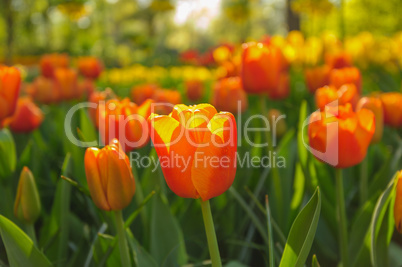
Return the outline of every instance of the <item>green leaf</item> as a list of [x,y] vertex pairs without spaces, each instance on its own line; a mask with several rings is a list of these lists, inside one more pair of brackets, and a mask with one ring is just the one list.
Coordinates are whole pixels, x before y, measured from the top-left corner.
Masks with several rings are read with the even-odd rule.
[[393,203],[391,200],[395,197],[395,190],[397,175],[396,173],[386,189],[381,195],[376,204],[372,218],[371,223],[370,236],[371,234],[371,262],[374,267],[379,266],[388,266],[388,248],[392,235],[394,228],[394,221],[392,217],[392,212],[391,207]]
[[81,136],[84,137],[84,141],[89,142],[95,141],[97,140],[97,136],[95,127],[92,121],[90,120],[88,115],[86,109],[81,109],[80,112],[80,126]]
[[0,130],[0,179],[5,179],[15,171],[17,160],[15,143],[13,137],[11,133],[8,129],[5,128]]
[[9,262],[11,267],[15,266],[18,267],[22,266],[27,267],[33,267],[42,266],[40,267],[53,266],[43,253],[38,250],[34,245],[31,239],[19,228],[12,222],[6,218],[0,215],[0,232],[3,242],[5,246]]
[[295,176],[293,184],[293,196],[290,205],[290,213],[289,222],[293,222],[296,217],[302,203],[304,194],[305,182],[305,177],[300,163],[298,162],[296,165]]
[[299,114],[298,131],[297,135],[298,147],[298,152],[299,160],[302,165],[302,167],[306,169],[308,168],[307,166],[308,152],[304,144],[303,140],[307,140],[307,135],[303,130],[303,124],[307,117],[307,103],[304,99],[301,105]]
[[136,259],[137,266],[157,267],[158,265],[154,258],[142,247],[134,237],[130,231],[127,231],[128,241],[129,244],[131,248],[134,252]]
[[315,254],[314,253],[312,260],[312,267],[320,267],[320,265]]
[[160,193],[152,198],[152,208],[150,232],[150,252],[155,258],[159,266],[160,265],[171,266],[182,265],[187,262],[187,255],[185,250],[184,241],[181,231],[175,217],[171,213],[167,202]]
[[319,188],[317,188],[314,194],[309,201],[296,218],[291,228],[288,238],[280,264],[280,267],[291,266],[300,267],[304,265],[310,251],[314,238],[318,223],[321,207],[321,198]]

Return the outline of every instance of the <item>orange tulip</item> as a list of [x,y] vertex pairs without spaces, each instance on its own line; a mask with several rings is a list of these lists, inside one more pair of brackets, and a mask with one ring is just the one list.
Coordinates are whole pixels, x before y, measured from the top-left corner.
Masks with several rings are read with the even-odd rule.
[[357,112],[363,108],[371,110],[375,116],[375,132],[372,139],[372,143],[376,143],[380,141],[382,137],[384,124],[384,114],[383,107],[382,103],[380,99],[376,97],[362,97],[357,104],[356,108]]
[[[104,91],[94,91],[94,92],[90,94],[88,102],[89,101],[90,103],[94,103],[98,105],[102,101],[106,101],[111,99],[116,98],[116,97],[113,91],[109,88],[108,88]],[[92,121],[93,121],[97,128],[99,127],[99,124],[97,120],[97,106],[94,108],[89,108],[88,111],[90,117]]]
[[346,84],[342,86],[338,90],[333,86],[325,86],[320,88],[316,91],[315,96],[316,104],[319,109],[323,111],[325,108],[325,106],[336,100],[339,102],[332,104],[335,105],[345,105],[346,103],[350,103],[354,109],[359,99],[359,95],[356,88],[355,84]]
[[391,92],[387,93],[383,93],[379,96],[383,104],[384,112],[384,120],[385,124],[390,126],[393,127],[401,127],[402,125],[402,93],[394,92]]
[[42,57],[40,61],[40,66],[42,75],[48,78],[50,78],[54,77],[54,73],[55,69],[60,68],[67,68],[69,63],[69,58],[67,54],[49,54],[42,56]]
[[338,94],[336,88],[335,88],[331,86],[325,86],[320,88],[315,91],[315,99],[316,105],[322,112],[325,108],[325,106],[338,99]]
[[290,77],[288,72],[284,71],[280,74],[279,82],[277,87],[272,89],[268,91],[269,98],[276,100],[284,99],[288,97],[290,92]]
[[127,156],[122,149],[117,139],[113,139],[110,144],[101,149],[91,147],[86,150],[84,161],[85,169],[89,190],[92,198],[96,206],[101,209],[106,211],[115,210],[121,210],[130,204],[135,192],[135,183],[128,157]]
[[59,102],[61,99],[61,93],[59,87],[57,87],[55,82],[53,79],[47,78],[43,76],[38,76],[29,86],[28,90],[27,88],[27,93],[34,99],[39,102],[46,104],[55,103]]
[[141,84],[143,85],[138,85],[133,87],[131,90],[131,99],[136,103],[139,105],[140,105],[148,99],[152,99],[155,93],[155,92],[158,88],[158,86],[153,84]]
[[101,62],[95,57],[83,57],[78,59],[78,68],[80,73],[87,78],[92,79],[97,79],[101,73],[103,69],[103,66]]
[[337,69],[341,68],[352,67],[352,59],[350,55],[346,52],[338,52],[340,53],[330,54],[326,54],[325,57],[325,63],[332,69]]
[[100,104],[98,107],[97,113],[99,125],[99,129],[104,145],[110,142],[115,138],[119,139],[124,151],[130,151],[135,148],[139,148],[145,146],[149,140],[149,135],[147,119],[151,113],[151,105],[154,101],[150,100],[145,102],[140,106],[138,106],[127,98],[120,101],[115,99],[107,101],[106,104]]
[[159,89],[155,91],[153,96],[152,99],[156,102],[155,111],[157,113],[165,114],[169,114],[172,110],[174,105],[176,105],[182,102],[181,98],[181,94],[177,91],[173,90],[161,89]]
[[63,68],[59,68],[54,71],[54,73],[56,84],[57,88],[58,87],[61,94],[62,99],[65,100],[77,99],[81,97],[83,92],[81,92],[79,86],[78,88],[77,73],[76,71],[72,69]]
[[336,88],[340,88],[342,85],[350,83],[356,84],[355,85],[359,93],[361,92],[361,76],[360,72],[357,68],[353,67],[347,67],[349,68],[335,69],[331,70],[330,75],[330,84],[334,85]]
[[19,70],[13,67],[9,67],[0,65],[0,122],[7,117],[11,116],[15,112],[18,96],[20,91],[21,77]]
[[282,57],[280,49],[272,45],[265,45],[261,43],[248,43],[243,45],[241,76],[244,90],[249,93],[265,93],[276,88],[279,84],[280,74],[283,66],[281,66],[282,61]]
[[208,104],[202,104],[191,106],[181,104],[175,106],[173,111],[169,116],[152,114],[149,119],[151,130],[151,137],[160,161],[163,174],[170,189],[180,197],[191,198],[200,198],[205,201],[222,194],[230,187],[233,182],[236,170],[237,133],[235,120],[232,114],[227,112],[218,113],[214,107]]
[[370,110],[362,109],[355,113],[349,103],[344,106],[327,106],[323,112],[316,111],[311,116],[308,131],[310,145],[313,154],[316,158],[329,164],[337,168],[344,168],[353,166],[361,162],[366,155],[367,150],[375,130],[375,120],[374,115]]
[[402,170],[397,173],[397,178],[396,195],[394,207],[394,217],[395,225],[399,233],[402,233]]
[[96,87],[94,81],[90,79],[85,79],[78,82],[78,93],[79,91],[81,95],[82,93],[87,99],[96,89]]
[[310,93],[314,93],[317,89],[327,85],[329,84],[329,78],[330,70],[331,70],[328,66],[324,65],[324,66],[308,69],[305,70],[305,77],[306,83]]
[[36,106],[29,97],[23,97],[18,99],[16,111],[13,116],[8,118],[3,121],[3,126],[9,126],[12,131],[18,133],[22,132],[27,133],[25,132],[30,132],[36,129],[40,126],[42,122],[44,117],[41,109]]
[[248,106],[248,102],[247,95],[242,87],[241,79],[238,77],[231,77],[229,78],[221,79],[214,84],[213,91],[211,101],[212,105],[216,107],[220,110],[228,111],[232,113],[244,112]]
[[204,89],[202,82],[199,80],[189,80],[185,82],[185,86],[187,97],[189,100],[194,102],[199,100],[202,98]]

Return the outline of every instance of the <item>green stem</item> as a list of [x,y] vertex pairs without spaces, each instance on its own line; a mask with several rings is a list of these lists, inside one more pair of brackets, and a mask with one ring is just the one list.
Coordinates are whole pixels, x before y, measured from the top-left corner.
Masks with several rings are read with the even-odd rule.
[[122,264],[122,266],[128,267],[131,266],[129,251],[126,239],[124,223],[122,212],[121,210],[117,211],[114,211],[115,218],[116,222],[117,232],[117,236],[119,244],[120,255]]
[[[267,151],[269,156],[270,152],[273,153],[273,147],[271,133],[272,132],[265,131],[264,130],[265,138],[265,139],[268,144],[267,148],[269,149]],[[265,97],[261,95],[260,98],[260,107],[263,117],[264,115],[267,119],[268,113],[266,105]],[[270,128],[271,131],[273,130]],[[265,125],[262,126],[265,127]],[[271,125],[269,126],[271,127]]]
[[270,207],[269,209],[268,195],[266,195],[266,206],[267,222],[268,238],[269,242],[268,246],[269,252],[269,265],[270,267],[274,267],[275,266],[274,249],[274,245],[272,231],[271,218]]
[[336,169],[336,185],[337,207],[337,213],[338,227],[339,243],[341,255],[342,265],[344,267],[348,267],[349,265],[348,248],[347,225],[346,213],[345,208],[344,191],[343,184],[342,169]]
[[222,266],[218,245],[215,230],[210,207],[209,200],[205,201],[201,201],[201,205],[203,217],[207,238],[210,255],[212,263],[212,267],[220,267]]
[[360,165],[360,189],[360,205],[363,206],[366,201],[368,197],[368,167],[367,162],[368,164],[367,157],[365,158],[364,158]]
[[37,245],[37,240],[35,232],[34,225],[32,224],[26,224],[26,232],[29,237],[30,237],[33,242],[36,247]]

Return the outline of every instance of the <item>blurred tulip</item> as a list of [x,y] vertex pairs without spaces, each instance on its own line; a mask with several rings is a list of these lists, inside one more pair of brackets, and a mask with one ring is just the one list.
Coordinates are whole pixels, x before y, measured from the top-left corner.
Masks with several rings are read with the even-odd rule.
[[28,167],[24,167],[20,175],[19,183],[18,184],[17,193],[14,205],[14,215],[21,221],[28,224],[32,224],[36,221],[40,214],[41,210],[41,206],[39,194],[36,185],[34,177]]
[[178,91],[172,90],[163,89],[159,89],[155,91],[155,92],[152,99],[155,101],[155,112],[162,114],[169,114],[172,110],[173,106],[178,104],[182,102],[180,93]]
[[103,69],[103,66],[99,59],[95,57],[82,57],[78,59],[78,68],[80,73],[84,76],[89,79],[97,79],[101,73]]
[[232,54],[232,51],[227,46],[223,45],[221,46],[220,46],[213,51],[213,57],[215,61],[215,62],[220,63],[227,61],[231,58]]
[[199,80],[198,80],[192,79],[194,80],[189,80],[185,82],[185,86],[186,92],[187,97],[190,101],[195,102],[201,99],[203,95],[204,90],[203,83]]
[[80,92],[80,94],[84,95],[87,100],[91,94],[96,90],[96,87],[94,81],[90,79],[85,79],[78,82],[78,92]]
[[359,93],[361,93],[361,76],[360,72],[357,68],[353,67],[347,67],[349,68],[335,69],[331,70],[330,75],[330,84],[336,86],[334,87],[339,88],[343,85],[346,84],[351,83],[355,84],[356,87]]
[[370,110],[362,109],[355,113],[349,103],[344,106],[327,106],[324,112],[315,111],[311,116],[308,130],[309,140],[313,155],[319,160],[327,163],[337,168],[345,168],[353,166],[360,163],[366,155],[368,147],[370,143],[375,130],[375,120],[374,115]]
[[277,87],[272,89],[273,90],[269,90],[268,93],[270,99],[277,100],[284,99],[288,97],[290,92],[290,77],[288,72],[284,71],[280,74],[279,82]]
[[338,94],[336,88],[329,86],[325,86],[316,90],[315,94],[315,98],[316,106],[322,111],[324,111],[326,106],[327,105],[334,101],[338,99]]
[[241,113],[245,111],[248,106],[248,102],[247,95],[243,89],[240,77],[231,77],[229,78],[221,79],[214,84],[213,89],[211,101],[212,105],[216,107],[222,111],[228,111],[232,113]]
[[27,90],[27,92],[32,98],[41,103],[47,104],[56,103],[60,101],[61,99],[61,95],[60,88],[56,86],[56,82],[53,79],[47,78],[43,76],[38,76],[29,86]]
[[265,93],[276,88],[279,84],[280,74],[283,66],[281,66],[282,60],[281,50],[272,45],[265,45],[261,43],[248,43],[243,45],[242,63],[241,72],[241,77],[244,90],[249,93],[256,93],[258,94]]
[[68,100],[77,99],[81,97],[83,93],[78,86],[77,73],[76,71],[72,69],[63,68],[59,68],[54,71],[54,73],[56,84],[56,85],[59,89],[61,96],[63,100]]
[[268,119],[272,130],[277,137],[281,137],[282,136],[286,133],[287,129],[287,127],[285,119],[286,116],[282,115],[282,114],[279,110],[275,109],[270,109],[268,112]]
[[[174,193],[181,197],[190,198],[200,198],[205,201],[222,194],[232,185],[235,176],[236,170],[237,132],[236,127],[236,121],[231,113],[224,112],[218,113],[214,107],[208,104],[203,104],[192,106],[188,106],[181,104],[175,106],[173,112],[168,116],[152,114],[149,119],[151,130],[151,137],[157,153],[161,162],[162,171],[169,187]],[[178,157],[187,163],[187,166],[180,163],[175,162],[174,158]]]
[[115,137],[119,140],[125,152],[130,151],[135,148],[139,148],[145,146],[149,140],[149,134],[147,120],[151,113],[151,108],[152,100],[148,100],[140,106],[138,106],[127,98],[120,101],[118,100],[110,100],[103,104],[99,104],[97,111],[99,131],[101,135],[103,143],[106,144],[110,143]]
[[89,190],[92,198],[96,206],[101,209],[107,211],[114,210],[114,211],[123,209],[130,204],[136,188],[135,183],[128,157],[127,156],[122,149],[117,139],[113,139],[109,144],[102,149],[91,147],[86,150],[84,161],[85,169]]
[[396,194],[394,206],[394,217],[395,225],[399,233],[402,233],[402,170],[397,173],[397,176]]
[[325,64],[329,66],[332,69],[339,69],[341,68],[352,67],[352,59],[350,55],[346,52],[337,52],[339,53],[330,54],[326,54],[325,57]]
[[383,93],[379,96],[382,102],[384,110],[384,123],[389,126],[397,128],[402,126],[402,93],[396,92],[390,92],[386,93]]
[[42,56],[40,63],[41,72],[43,76],[49,78],[53,78],[54,76],[54,71],[58,68],[68,68],[69,60],[69,58],[67,54],[58,54],[54,53],[56,54],[50,54]]
[[345,84],[340,87],[337,91],[339,100],[339,105],[343,105],[347,103],[349,103],[351,104],[353,109],[355,109],[356,106],[360,96],[359,95],[358,89],[356,88],[355,84],[351,83],[349,84]]
[[0,122],[7,117],[12,116],[15,111],[18,97],[19,96],[21,80],[21,76],[20,72],[17,68],[4,66],[0,65]]
[[358,102],[356,107],[356,111],[358,111],[364,108],[372,111],[375,117],[375,131],[371,142],[374,143],[380,142],[382,137],[384,125],[384,114],[383,107],[382,103],[380,99],[376,97],[362,97]]
[[153,98],[154,95],[156,90],[158,89],[158,86],[154,84],[141,84],[143,85],[138,85],[133,87],[131,90],[131,99],[134,100],[132,101],[140,105],[148,99]]
[[305,78],[307,86],[309,90],[309,92],[313,94],[317,89],[325,86],[329,84],[329,79],[330,71],[331,69],[327,66],[326,65],[322,66],[308,69],[305,70]]
[[38,128],[41,124],[44,118],[43,114],[40,108],[34,104],[29,97],[22,97],[18,99],[16,111],[13,116],[8,118],[3,121],[3,126],[9,126],[12,131],[18,133],[27,133],[32,131]]
[[[105,91],[95,91],[89,96],[89,100],[87,100],[91,103],[94,103],[98,105],[102,101],[106,101],[117,97],[115,96],[114,92],[109,88],[106,88]],[[99,122],[98,124],[96,113],[97,115],[97,110],[98,106],[95,107],[97,108],[88,108],[88,112],[90,117],[94,124],[98,128],[99,126]]]

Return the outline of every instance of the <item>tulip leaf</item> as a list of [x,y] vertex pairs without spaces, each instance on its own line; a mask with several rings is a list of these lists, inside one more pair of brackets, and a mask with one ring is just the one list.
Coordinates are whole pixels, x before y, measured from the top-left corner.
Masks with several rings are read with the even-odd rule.
[[155,267],[159,266],[155,260],[138,242],[134,237],[130,231],[127,231],[128,238],[128,242],[132,250],[134,251],[136,259],[136,266],[144,266],[151,267],[155,266]]
[[279,267],[290,266],[300,267],[304,265],[308,256],[314,239],[315,233],[317,229],[321,207],[321,198],[319,188],[317,188],[314,194],[306,205],[301,211],[296,218],[291,228],[284,251],[282,257]]
[[0,214],[0,232],[7,254],[9,263],[11,267],[15,266],[18,267],[22,266],[27,267],[33,266],[31,267],[42,266],[40,267],[53,266],[43,253],[38,250],[34,245],[31,239],[19,228],[12,222],[5,217]]
[[[80,123],[79,134],[80,136],[84,142],[92,142],[97,140],[97,136],[95,127],[92,121],[90,120],[86,110],[81,108],[80,113]],[[92,145],[95,146],[97,145]]]
[[306,100],[303,100],[303,101],[300,108],[299,114],[298,131],[297,135],[298,147],[298,155],[300,163],[301,163],[303,168],[307,169],[307,166],[308,152],[305,146],[303,141],[307,141],[307,137],[306,133],[303,128],[304,121],[306,120],[307,116],[307,104]]
[[[289,222],[293,222],[296,217],[302,203],[304,195],[305,182],[305,178],[304,174],[302,170],[301,164],[298,161],[296,164],[295,175],[293,183],[293,196],[290,205],[290,209]],[[287,230],[289,229],[288,227]]]
[[5,179],[15,171],[17,161],[16,150],[14,139],[11,133],[8,129],[5,128],[0,130],[0,179]]
[[370,253],[371,262],[374,267],[379,266],[388,266],[388,247],[391,240],[392,234],[394,230],[394,221],[392,217],[393,213],[392,208],[393,201],[392,200],[395,196],[395,190],[397,178],[397,174],[396,173],[386,189],[381,195],[376,204],[372,218],[371,223],[370,233],[371,237],[371,248]]

